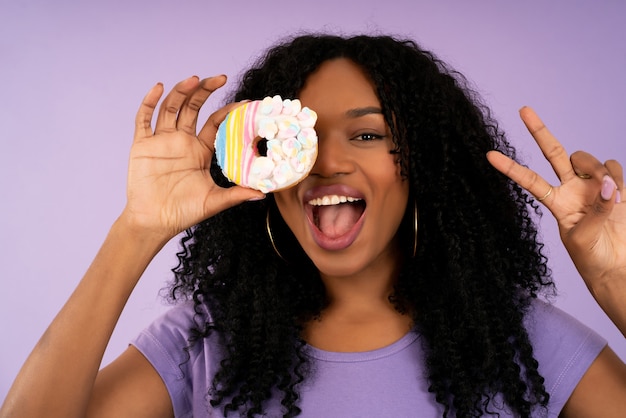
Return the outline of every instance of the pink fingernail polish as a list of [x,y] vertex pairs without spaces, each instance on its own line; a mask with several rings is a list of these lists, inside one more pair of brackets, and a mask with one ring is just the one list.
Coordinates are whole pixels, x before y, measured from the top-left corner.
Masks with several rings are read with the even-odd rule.
[[621,194],[619,190],[617,190],[616,193],[615,203],[621,203]]
[[249,200],[246,201],[250,202],[259,201],[265,199],[266,196],[264,195],[259,197],[257,196],[247,199]]
[[606,175],[603,178],[601,190],[601,196],[605,201],[610,199],[613,193],[617,188],[617,186],[613,179],[610,176]]

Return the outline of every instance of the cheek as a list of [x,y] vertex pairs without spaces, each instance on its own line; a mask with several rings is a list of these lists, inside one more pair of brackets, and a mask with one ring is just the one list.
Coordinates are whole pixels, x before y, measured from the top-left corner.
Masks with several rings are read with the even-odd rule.
[[386,233],[390,238],[397,237],[402,233],[400,230],[403,224],[403,220],[408,209],[413,207],[413,203],[408,201],[409,199],[409,184],[408,180],[401,181],[401,183],[389,188],[389,192],[386,199],[385,205],[382,209],[382,217],[388,219],[386,229]]
[[396,161],[396,155],[390,155],[389,158],[382,161],[372,161],[370,167],[377,168],[371,171],[370,176],[370,180],[373,184],[377,184],[384,193],[386,193],[388,198],[400,201],[405,201],[408,199],[409,189],[409,184],[408,179],[402,177],[400,163]]
[[388,200],[388,204],[392,209],[393,213],[389,214],[393,217],[392,218],[397,220],[397,225],[399,226],[407,208],[409,204],[413,204],[408,202],[409,198],[409,187],[408,180],[399,180],[401,182],[397,183],[389,189],[390,191],[387,200]]
[[286,191],[281,191],[283,192],[275,192],[274,195],[274,199],[279,210],[284,219],[284,214],[289,212],[293,210],[292,208],[290,211],[290,201],[289,197],[286,193]]
[[297,196],[288,189],[284,191],[274,193],[274,198],[279,211],[282,218],[292,232],[297,233],[294,229],[296,223],[295,220],[301,212],[299,203]]
[[380,169],[373,173],[376,176],[371,179],[377,182],[379,189],[382,205],[380,208],[385,216],[389,216],[389,219],[395,219],[398,227],[407,207],[409,198],[409,180],[402,177],[399,164],[395,163],[392,165],[381,165],[378,167],[385,167],[385,169]]

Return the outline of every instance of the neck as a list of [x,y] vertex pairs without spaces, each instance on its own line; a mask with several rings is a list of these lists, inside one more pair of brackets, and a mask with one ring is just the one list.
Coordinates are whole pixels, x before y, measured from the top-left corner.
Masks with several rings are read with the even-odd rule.
[[402,253],[393,245],[365,268],[348,275],[336,276],[330,275],[320,272],[321,279],[325,286],[330,309],[344,311],[375,311],[382,308],[394,309],[388,298],[392,293],[399,274],[402,261],[398,254]]
[[393,343],[410,331],[412,324],[411,316],[398,312],[389,300],[399,273],[400,264],[397,260],[393,263],[387,262],[375,263],[366,270],[349,276],[332,276],[320,274],[325,285],[329,303],[321,313],[319,318],[308,323],[305,327],[303,337],[309,344],[325,350],[348,352],[373,350]]
[[326,289],[329,304],[326,311],[336,313],[340,312],[348,316],[364,319],[364,315],[368,316],[382,313],[393,309],[392,305],[389,301],[389,297],[393,292],[394,285],[397,277],[395,273],[379,274],[382,272],[372,271],[366,274],[344,277],[335,277],[323,276],[321,277]]

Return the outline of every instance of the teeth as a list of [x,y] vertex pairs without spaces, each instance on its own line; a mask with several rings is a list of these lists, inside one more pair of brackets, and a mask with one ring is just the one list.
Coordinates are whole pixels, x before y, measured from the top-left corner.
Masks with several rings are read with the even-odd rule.
[[357,198],[349,196],[329,195],[317,198],[316,198],[309,201],[308,204],[315,206],[321,206],[336,205],[342,203],[350,202],[354,202],[362,200],[361,198]]

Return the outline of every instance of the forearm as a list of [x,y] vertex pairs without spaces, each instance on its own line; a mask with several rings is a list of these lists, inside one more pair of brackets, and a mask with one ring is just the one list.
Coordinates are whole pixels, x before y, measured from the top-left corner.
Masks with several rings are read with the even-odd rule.
[[103,245],[82,280],[35,347],[19,373],[0,411],[0,417],[76,417],[83,416],[106,346],[126,302],[141,275],[151,260],[166,241],[160,239],[148,237],[125,225],[124,220],[118,220],[111,229]]

